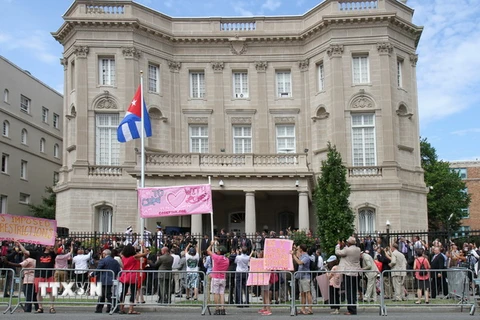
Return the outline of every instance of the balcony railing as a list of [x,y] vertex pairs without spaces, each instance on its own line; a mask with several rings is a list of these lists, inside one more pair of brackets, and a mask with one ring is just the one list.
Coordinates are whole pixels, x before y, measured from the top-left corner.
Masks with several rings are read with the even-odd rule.
[[89,14],[123,14],[125,13],[124,6],[125,5],[86,5],[86,13]]
[[352,167],[348,168],[348,173],[349,177],[366,177],[364,176],[371,177],[381,177],[382,175],[382,167],[373,166],[371,167]]
[[358,11],[373,10],[378,9],[378,1],[361,1],[343,0],[339,0],[338,2],[339,10],[342,11]]
[[221,22],[220,25],[220,30],[223,31],[255,31],[256,29],[256,22],[254,21],[243,21],[241,22]]
[[88,169],[88,175],[90,176],[99,177],[103,176],[104,177],[111,177],[122,176],[123,174],[123,169],[122,167],[112,166],[89,166]]

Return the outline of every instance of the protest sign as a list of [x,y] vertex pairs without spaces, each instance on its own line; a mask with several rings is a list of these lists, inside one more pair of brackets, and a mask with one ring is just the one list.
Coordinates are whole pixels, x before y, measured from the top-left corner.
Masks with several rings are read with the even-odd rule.
[[138,188],[138,205],[141,218],[148,218],[170,216],[176,216],[198,214],[203,214],[212,212],[212,205],[211,188],[209,184],[204,185],[197,185],[149,188]]
[[270,276],[270,272],[265,272],[264,265],[264,259],[251,258],[250,261],[250,270],[247,281],[247,286],[266,285],[270,284],[269,283]]
[[20,242],[45,245],[54,245],[57,231],[57,221],[27,216],[20,216],[5,214],[0,214],[0,239],[5,240],[12,241],[16,240]]
[[293,260],[291,253],[293,242],[292,240],[282,239],[269,238],[265,239],[264,254],[264,270],[285,270],[294,271]]

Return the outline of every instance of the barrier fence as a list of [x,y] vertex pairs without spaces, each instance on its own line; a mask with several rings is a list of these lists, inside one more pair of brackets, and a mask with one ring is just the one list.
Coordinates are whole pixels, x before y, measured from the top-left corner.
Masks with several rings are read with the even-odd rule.
[[[326,309],[335,314],[342,308],[353,314],[368,308],[378,308],[380,315],[387,315],[388,309],[393,307],[452,308],[467,309],[473,316],[478,296],[476,280],[472,271],[464,268],[446,269],[430,269],[425,272],[426,281],[418,281],[419,271],[405,270],[387,270],[380,272],[360,270],[295,272],[285,271],[242,272],[230,271],[221,272],[224,276],[225,293],[216,300],[214,293],[209,290],[216,273],[206,274],[200,271],[156,270],[121,271],[117,276],[110,270],[89,269],[85,270],[72,269],[56,270],[65,276],[49,279],[45,273],[53,269],[21,269],[17,278],[14,269],[1,269],[0,286],[4,294],[8,291],[8,297],[0,300],[0,304],[6,306],[3,313],[14,312],[20,307],[36,309],[35,303],[42,303],[46,306],[57,306],[89,305],[103,308],[112,315],[116,309],[123,309],[133,304],[137,308],[157,306],[199,308],[202,315],[212,312],[211,308],[215,308],[215,313],[220,314],[224,309],[248,307],[260,308],[265,313],[309,314]],[[49,297],[44,297],[42,302],[36,301],[33,293],[34,283],[28,275],[36,272],[48,278],[36,283],[41,294],[50,291],[55,298],[52,302]],[[259,285],[258,278],[263,278],[265,284]],[[258,279],[251,283],[247,282],[249,277]],[[218,283],[214,280],[214,289],[218,289]],[[14,279],[21,279],[18,283]]]

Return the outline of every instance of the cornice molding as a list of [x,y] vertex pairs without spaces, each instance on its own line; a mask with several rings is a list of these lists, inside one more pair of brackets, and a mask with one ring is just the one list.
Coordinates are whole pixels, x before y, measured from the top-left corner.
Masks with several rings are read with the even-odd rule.
[[181,68],[181,62],[174,61],[168,60],[167,63],[169,68],[171,72],[179,72]]
[[341,57],[343,54],[344,50],[344,46],[340,44],[331,44],[327,49],[326,51],[328,56],[331,58],[337,57]]
[[123,47],[122,50],[122,52],[125,58],[128,58],[139,59],[141,55],[141,51],[134,47]]
[[268,66],[268,62],[264,61],[256,61],[255,63],[255,67],[258,73],[259,72],[265,72]]
[[74,51],[73,51],[77,58],[86,58],[89,52],[89,47],[87,46],[74,46]]
[[213,68],[214,72],[223,72],[224,68],[224,62],[211,62],[212,70]]

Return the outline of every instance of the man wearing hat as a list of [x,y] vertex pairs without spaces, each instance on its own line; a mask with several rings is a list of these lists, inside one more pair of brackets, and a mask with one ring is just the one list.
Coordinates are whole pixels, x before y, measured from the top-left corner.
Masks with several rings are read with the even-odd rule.
[[128,226],[126,229],[125,234],[125,239],[124,244],[125,246],[129,244],[133,244],[133,230],[132,226]]
[[226,252],[226,248],[223,246],[218,246],[216,253],[212,252],[212,248],[216,242],[212,241],[210,245],[207,249],[207,254],[210,255],[213,263],[212,273],[210,274],[211,278],[211,291],[214,295],[214,302],[217,306],[214,314],[217,315],[226,315],[223,305],[225,302],[224,296],[226,281],[224,272],[228,270],[229,266],[229,259],[225,257]]
[[356,306],[357,302],[358,280],[358,271],[361,270],[360,263],[360,256],[361,250],[356,245],[356,240],[352,235],[346,240],[346,245],[343,249],[340,240],[335,249],[335,254],[341,258],[339,264],[339,270],[343,272],[344,276],[343,280],[345,284],[346,293],[348,306],[345,315],[353,315],[357,314],[357,308]]
[[368,250],[366,250],[360,254],[363,261],[363,270],[367,271],[365,273],[367,280],[367,288],[363,299],[365,302],[376,301],[377,297],[376,288],[376,280],[378,273],[378,268],[370,254]]
[[159,224],[157,224],[157,232],[156,234],[157,248],[162,248],[163,246],[163,235],[162,226]]

